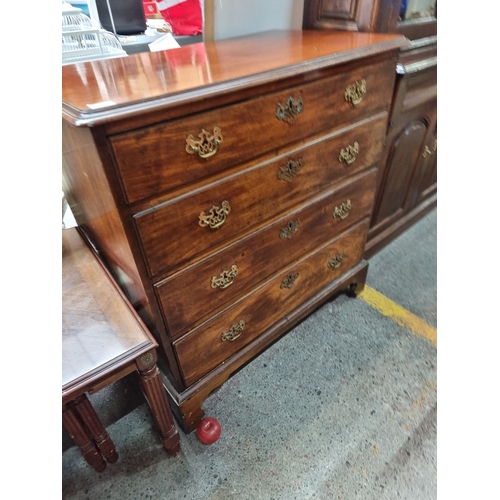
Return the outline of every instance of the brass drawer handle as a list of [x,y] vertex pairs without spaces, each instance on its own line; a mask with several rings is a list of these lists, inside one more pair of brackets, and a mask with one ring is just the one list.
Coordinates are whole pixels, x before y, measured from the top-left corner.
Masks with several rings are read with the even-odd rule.
[[281,282],[280,289],[286,288],[290,289],[299,275],[299,273],[298,272],[295,272],[288,274],[287,278]]
[[211,280],[211,288],[217,288],[224,289],[228,287],[233,283],[236,276],[238,272],[238,269],[236,265],[232,265],[230,270],[223,270],[219,277],[214,276]]
[[218,146],[223,140],[221,129],[215,125],[212,135],[204,129],[198,134],[199,141],[195,139],[192,134],[186,137],[186,152],[190,154],[194,154],[196,153],[202,158],[206,159],[212,156],[217,152]]
[[333,217],[336,218],[343,220],[344,219],[348,216],[351,209],[351,200],[349,199],[344,202],[343,202],[338,206],[335,207],[333,213]]
[[436,154],[437,150],[437,139],[436,139],[433,146],[432,150],[432,152],[426,144],[423,154],[422,152],[422,156],[425,158],[428,154],[430,156]]
[[301,157],[295,163],[292,159],[288,161],[286,167],[279,167],[278,175],[278,179],[288,182],[292,182],[295,178],[298,172],[301,170],[302,166]]
[[336,269],[341,265],[342,261],[344,258],[344,254],[343,252],[339,254],[338,254],[333,258],[331,258],[328,262],[328,267],[331,269]]
[[231,342],[237,339],[241,334],[245,326],[245,322],[241,319],[237,325],[232,325],[229,331],[227,332],[223,332],[221,335],[221,341],[231,341]]
[[286,228],[281,228],[279,237],[283,239],[283,238],[290,239],[297,230],[299,229],[300,225],[300,220],[298,219],[295,221],[289,221],[287,224]]
[[353,145],[349,145],[345,148],[342,148],[339,155],[339,162],[343,162],[343,161],[348,165],[349,165],[355,161],[356,157],[356,156],[359,152],[359,146],[358,142],[354,142]]
[[199,216],[199,225],[203,227],[209,226],[211,229],[215,229],[221,226],[225,221],[228,214],[230,213],[231,209],[228,201],[223,201],[220,207],[213,205],[207,215],[205,212],[201,212]]
[[298,114],[300,114],[303,110],[303,105],[302,96],[295,100],[291,97],[293,96],[289,96],[284,107],[280,102],[277,106],[276,115],[277,119],[283,121],[289,125],[293,123]]
[[363,98],[367,91],[366,86],[366,82],[363,78],[362,80],[358,81],[351,85],[348,85],[345,90],[345,100],[352,103],[354,107],[361,102]]

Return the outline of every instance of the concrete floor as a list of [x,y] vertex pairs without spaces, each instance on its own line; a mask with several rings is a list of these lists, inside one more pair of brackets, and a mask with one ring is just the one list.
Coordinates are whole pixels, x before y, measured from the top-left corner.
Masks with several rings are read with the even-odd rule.
[[[437,353],[435,343],[419,334],[420,326],[432,332],[437,326],[437,289],[436,248],[437,214],[434,210],[370,260],[367,286],[385,296],[390,307],[373,307],[363,296],[353,299],[343,295],[322,307],[232,378],[205,402],[206,416],[214,416],[222,423],[222,437],[212,446],[203,445],[193,433],[186,435],[181,432],[181,452],[175,457],[167,456],[157,435],[147,406],[132,381],[127,379],[90,397],[116,446],[120,459],[101,473],[94,472],[63,432],[62,485],[63,500],[79,499],[266,500],[318,499],[351,500],[429,500],[437,498],[436,414],[437,410]],[[396,319],[392,299],[408,316],[403,324]]]

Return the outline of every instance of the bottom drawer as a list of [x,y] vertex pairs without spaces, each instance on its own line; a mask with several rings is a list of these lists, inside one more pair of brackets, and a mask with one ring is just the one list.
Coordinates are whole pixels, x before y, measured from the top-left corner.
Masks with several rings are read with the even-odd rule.
[[362,258],[369,221],[365,219],[326,245],[293,265],[285,272],[276,276],[206,323],[198,327],[173,344],[179,361],[181,371],[186,384],[190,385],[242,348],[287,314],[358,263]]

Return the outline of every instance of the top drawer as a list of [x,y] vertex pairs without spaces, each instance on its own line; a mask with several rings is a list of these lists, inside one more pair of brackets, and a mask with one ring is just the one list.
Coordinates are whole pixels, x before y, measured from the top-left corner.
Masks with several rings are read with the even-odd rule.
[[[208,177],[230,167],[282,146],[326,130],[330,130],[344,123],[351,123],[380,109],[388,109],[392,94],[395,74],[395,61],[390,59],[346,72],[314,82],[197,115],[185,119],[168,122],[115,136],[110,139],[127,201],[134,202]],[[202,157],[202,150],[212,156]]]

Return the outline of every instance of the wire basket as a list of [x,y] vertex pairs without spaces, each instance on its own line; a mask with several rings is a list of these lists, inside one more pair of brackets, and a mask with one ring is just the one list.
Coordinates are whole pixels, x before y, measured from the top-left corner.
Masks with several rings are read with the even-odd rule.
[[122,57],[127,55],[115,35],[112,33],[102,29],[97,23],[81,12],[81,9],[72,6],[63,1],[62,4],[62,61],[63,65],[72,63],[117,57]]

